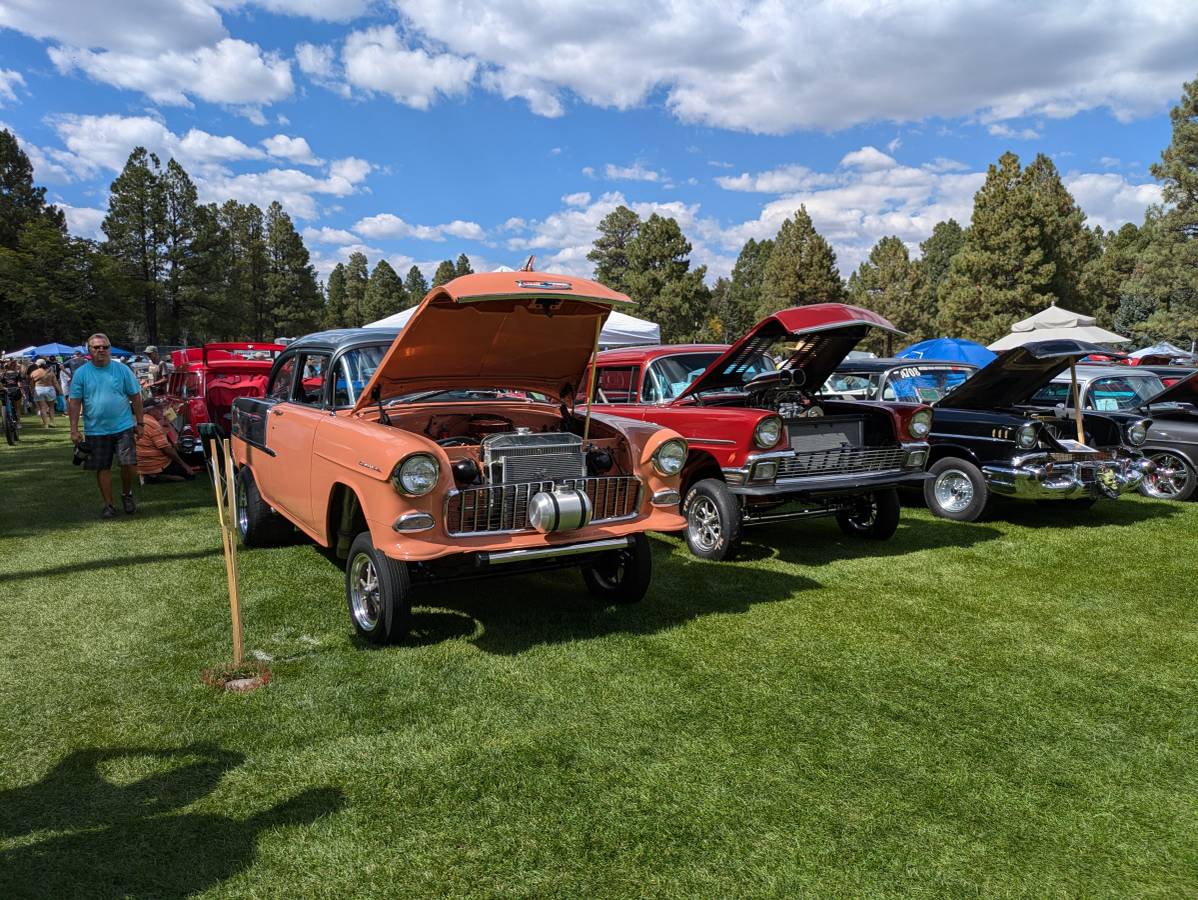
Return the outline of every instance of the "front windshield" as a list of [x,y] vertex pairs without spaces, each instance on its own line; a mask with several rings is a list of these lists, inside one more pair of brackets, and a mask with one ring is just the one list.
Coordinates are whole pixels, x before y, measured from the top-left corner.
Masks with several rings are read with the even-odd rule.
[[[659,402],[671,400],[678,396],[701,374],[723,354],[720,350],[677,354],[657,359],[649,366],[645,378],[642,393],[643,402]],[[776,367],[771,359],[763,353],[755,353],[746,362],[738,366],[734,374],[738,379],[739,383],[717,389],[724,391],[738,391],[751,379],[764,372],[774,371]]]
[[389,348],[390,344],[380,344],[351,350],[343,355],[338,365],[334,387],[335,395],[335,406],[346,407],[355,405],[361,392],[375,372]]
[[964,366],[944,366],[912,365],[893,370],[887,374],[882,393],[882,400],[923,403],[932,403],[941,399],[961,384],[972,374],[973,370]]
[[1147,400],[1164,390],[1163,385],[1155,376],[1114,376],[1095,379],[1086,392],[1086,407],[1102,411],[1135,409],[1145,404]]

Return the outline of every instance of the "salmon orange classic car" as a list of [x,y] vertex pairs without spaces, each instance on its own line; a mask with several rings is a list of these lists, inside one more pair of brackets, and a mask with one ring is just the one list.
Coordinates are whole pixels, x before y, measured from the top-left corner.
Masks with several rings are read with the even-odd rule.
[[533,272],[469,274],[430,291],[400,334],[362,329],[312,335],[290,344],[274,364],[264,397],[234,401],[233,435],[240,533],[247,546],[265,546],[285,540],[294,526],[345,560],[345,595],[354,630],[377,644],[401,638],[409,628],[413,586],[457,579],[577,566],[590,592],[606,602],[627,603],[642,599],[651,579],[651,554],[645,532],[681,529],[679,477],[687,452],[686,442],[668,428],[597,414],[586,416],[570,408],[593,351],[600,327],[612,308],[629,299],[591,280]]
[[[693,555],[719,561],[734,553],[744,526],[814,516],[835,516],[845,534],[886,540],[895,532],[901,511],[896,487],[923,483],[933,411],[924,404],[822,400],[814,395],[840,362],[873,329],[897,331],[887,320],[868,310],[843,304],[815,304],[782,310],[764,318],[733,345],[690,345],[612,350],[598,354],[594,408],[672,428],[686,439],[690,449],[682,477],[683,511],[687,521],[685,538]],[[767,351],[784,352],[786,360],[777,368]]]

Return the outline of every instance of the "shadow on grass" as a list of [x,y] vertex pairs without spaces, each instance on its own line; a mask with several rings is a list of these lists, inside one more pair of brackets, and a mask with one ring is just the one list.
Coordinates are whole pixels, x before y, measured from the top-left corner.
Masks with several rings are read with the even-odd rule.
[[7,572],[0,572],[0,584],[47,577],[51,577],[76,573],[142,565],[159,565],[166,562],[199,559],[223,555],[222,548],[208,548],[172,554],[159,553],[134,556],[119,556],[27,571]]
[[[79,750],[66,757],[38,783],[0,793],[0,838],[19,837],[45,831],[70,832],[0,852],[0,897],[48,898],[109,896],[181,898],[211,888],[251,865],[259,836],[268,829],[308,824],[343,807],[343,793],[334,789],[310,789],[244,820],[203,813],[176,812],[213,792],[226,772],[243,763],[243,755],[206,745],[167,750],[128,748]],[[149,758],[164,770],[124,785],[109,779],[102,770]]]
[[666,631],[706,615],[747,612],[754,605],[788,600],[798,592],[820,587],[816,581],[776,569],[708,563],[686,557],[672,559],[673,547],[661,540],[653,539],[654,581],[642,602],[625,606],[603,606],[589,595],[578,570],[503,577],[419,588],[414,596],[413,631],[406,644],[424,645],[465,638],[487,653],[514,655],[536,646],[597,638],[615,634],[641,635]]
[[1135,526],[1142,522],[1166,520],[1181,514],[1180,504],[1171,501],[1139,499],[1100,500],[1089,508],[1081,508],[1067,502],[1049,500],[1042,503],[1003,499],[993,504],[987,509],[987,518],[1030,528],[1086,528]]

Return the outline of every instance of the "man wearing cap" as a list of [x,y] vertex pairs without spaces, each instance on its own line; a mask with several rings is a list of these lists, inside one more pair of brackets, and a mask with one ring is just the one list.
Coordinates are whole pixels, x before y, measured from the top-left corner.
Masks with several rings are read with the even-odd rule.
[[165,392],[167,380],[167,363],[159,359],[158,349],[154,344],[144,347],[144,352],[149,359],[151,364],[149,370],[149,382],[148,386],[152,394],[159,395]]
[[185,463],[167,434],[169,425],[165,423],[163,403],[154,397],[144,402],[145,413],[144,431],[137,441],[137,470],[147,483],[156,483],[170,481],[192,480],[197,469]]
[[143,412],[140,386],[132,371],[125,364],[111,359],[111,343],[105,334],[94,334],[86,342],[93,361],[79,368],[71,382],[69,412],[72,439],[77,445],[84,439],[78,428],[81,411],[90,451],[84,467],[96,472],[98,486],[105,504],[101,516],[107,519],[114,517],[111,477],[111,467],[114,454],[121,465],[123,510],[130,515],[137,510],[132,491],[137,459],[135,444],[143,429]]

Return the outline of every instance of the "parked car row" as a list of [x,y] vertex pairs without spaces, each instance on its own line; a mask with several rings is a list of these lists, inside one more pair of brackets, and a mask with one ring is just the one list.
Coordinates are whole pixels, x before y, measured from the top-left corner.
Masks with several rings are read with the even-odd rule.
[[[872,332],[896,330],[883,317],[845,304],[819,304],[774,312],[734,343],[595,352],[602,321],[629,298],[591,280],[531,271],[466,275],[430,291],[401,332],[364,329],[323,332],[269,350],[275,358],[246,373],[225,359],[228,396],[241,537],[246,546],[265,547],[291,540],[296,528],[345,562],[345,600],[354,631],[370,642],[397,641],[409,629],[413,591],[448,581],[566,567],[579,568],[586,588],[605,602],[630,603],[645,596],[653,571],[646,531],[681,532],[695,557],[720,561],[734,555],[745,528],[764,523],[831,515],[848,536],[889,539],[899,523],[901,493],[924,494],[934,514],[962,520],[976,519],[995,496],[1068,501],[1081,507],[1131,491],[1153,477],[1157,496],[1190,496],[1158,487],[1183,469],[1142,452],[1159,420],[1193,424],[1193,384],[1166,398],[1109,385],[1097,380],[1082,387],[1088,406],[1079,413],[1057,396],[1060,375],[1094,347],[1059,340],[1009,351],[979,372],[963,364],[849,359],[850,351]],[[213,428],[223,428],[221,407],[208,397],[202,414]],[[217,360],[210,350],[200,364],[209,371]]]

